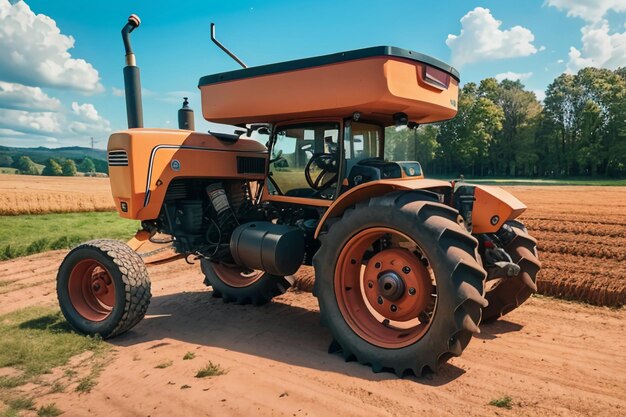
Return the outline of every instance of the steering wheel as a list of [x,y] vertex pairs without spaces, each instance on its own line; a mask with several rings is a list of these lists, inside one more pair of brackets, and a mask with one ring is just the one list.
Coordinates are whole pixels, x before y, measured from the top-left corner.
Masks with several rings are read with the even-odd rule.
[[[307,163],[304,171],[306,180],[309,186],[316,191],[320,191],[325,189],[337,179],[338,175],[338,169],[335,154],[327,153],[314,153]],[[311,170],[314,163],[321,171],[312,179]],[[330,173],[333,175],[326,176]]]

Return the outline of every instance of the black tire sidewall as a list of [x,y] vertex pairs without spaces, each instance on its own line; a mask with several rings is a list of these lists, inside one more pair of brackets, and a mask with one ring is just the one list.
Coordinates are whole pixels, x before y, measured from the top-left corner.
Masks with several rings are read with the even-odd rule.
[[242,303],[264,304],[268,302],[274,297],[284,292],[278,287],[280,286],[287,290],[291,285],[284,277],[270,274],[266,272],[257,280],[248,286],[242,287],[233,287],[222,281],[218,275],[214,271],[212,262],[204,259],[201,262],[201,268],[204,274],[214,291],[223,298],[225,297],[235,302]]
[[[455,302],[455,289],[451,279],[454,268],[447,255],[438,244],[437,231],[420,222],[411,206],[423,204],[421,202],[412,202],[398,210],[391,207],[370,206],[358,208],[358,215],[354,213],[333,225],[324,241],[326,254],[336,254],[331,262],[322,262],[315,265],[319,272],[316,276],[317,292],[320,308],[327,312],[326,318],[332,322],[327,324],[334,330],[333,334],[341,346],[352,346],[357,357],[380,358],[382,363],[405,362],[418,356],[447,350],[449,336],[455,332],[454,318]],[[397,230],[415,241],[429,262],[435,276],[438,292],[437,305],[430,328],[419,340],[410,345],[399,348],[383,348],[372,344],[361,338],[346,322],[339,308],[335,293],[334,277],[338,257],[346,243],[359,232],[372,227],[385,227]]]
[[[79,332],[91,335],[98,334],[105,338],[113,332],[123,317],[125,311],[126,297],[125,284],[122,278],[122,274],[118,266],[107,254],[97,247],[84,245],[73,249],[66,257],[62,263],[57,276],[57,294],[61,310],[69,323],[73,327]],[[79,262],[86,259],[94,259],[106,268],[115,286],[115,305],[112,310],[110,315],[101,321],[92,321],[83,317],[74,307],[69,294],[69,279],[72,271]]]

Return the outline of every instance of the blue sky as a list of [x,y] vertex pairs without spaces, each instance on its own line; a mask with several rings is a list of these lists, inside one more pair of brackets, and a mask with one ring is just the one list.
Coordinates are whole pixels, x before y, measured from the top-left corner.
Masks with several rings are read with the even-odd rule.
[[378,45],[393,45],[425,53],[451,63],[460,70],[462,82],[474,81],[493,76],[518,78],[539,96],[556,76],[565,71],[574,72],[585,65],[613,68],[626,65],[626,0],[609,0],[379,1],[191,1],[180,2],[111,0],[104,2],[30,0],[26,1],[0,0],[0,139],[0,144],[12,146],[47,146],[88,145],[91,135],[98,140],[96,146],[103,148],[110,132],[125,128],[122,70],[124,59],[120,31],[130,13],[137,13],[143,24],[133,35],[134,47],[142,73],[145,126],[176,128],[176,113],[183,95],[190,94],[198,131],[210,126],[201,120],[197,82],[202,75],[234,69],[238,66],[209,41],[209,24],[216,22],[218,38],[251,66]]

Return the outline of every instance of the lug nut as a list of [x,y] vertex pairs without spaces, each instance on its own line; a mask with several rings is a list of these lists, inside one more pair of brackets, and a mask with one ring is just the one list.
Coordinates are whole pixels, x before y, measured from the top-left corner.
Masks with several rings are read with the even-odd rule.
[[380,303],[381,305],[383,304],[383,300],[382,296],[379,296],[377,300],[379,305]]
[[411,268],[407,266],[404,266],[402,269],[402,271],[406,274],[410,273],[411,272]]
[[390,308],[392,312],[396,312],[397,310],[397,306],[394,304],[392,304]]
[[410,295],[415,295],[416,293],[416,292],[415,288],[411,287],[408,291]]
[[374,285],[372,281],[369,281],[368,284],[368,288],[373,288]]
[[375,268],[379,269],[381,267],[381,263],[380,262],[376,262],[375,264]]

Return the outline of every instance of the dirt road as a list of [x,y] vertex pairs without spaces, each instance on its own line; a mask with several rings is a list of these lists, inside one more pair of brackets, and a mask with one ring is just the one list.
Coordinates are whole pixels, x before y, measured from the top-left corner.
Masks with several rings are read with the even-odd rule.
[[[178,262],[150,267],[154,297],[146,319],[132,331],[110,341],[116,346],[92,393],[79,395],[72,389],[38,398],[43,403],[53,402],[69,416],[216,416],[235,415],[312,416],[379,415],[488,416],[618,416],[626,413],[626,311],[569,303],[543,298],[533,298],[521,308],[495,324],[481,326],[482,333],[472,341],[462,357],[452,359],[438,374],[423,378],[398,379],[395,375],[385,373],[375,374],[368,368],[325,353],[331,337],[320,325],[316,299],[307,293],[289,292],[267,306],[259,307],[227,305],[214,298],[203,284],[198,268]],[[58,251],[0,263],[0,281],[9,285],[0,285],[0,314],[33,304],[55,304],[54,276],[64,253]],[[193,377],[210,360],[229,371],[225,375],[204,379]],[[491,400],[505,395],[513,397],[511,410],[487,405]],[[156,365],[169,361],[174,363],[165,369],[155,369]],[[186,352],[195,352],[195,359],[182,360]]]

